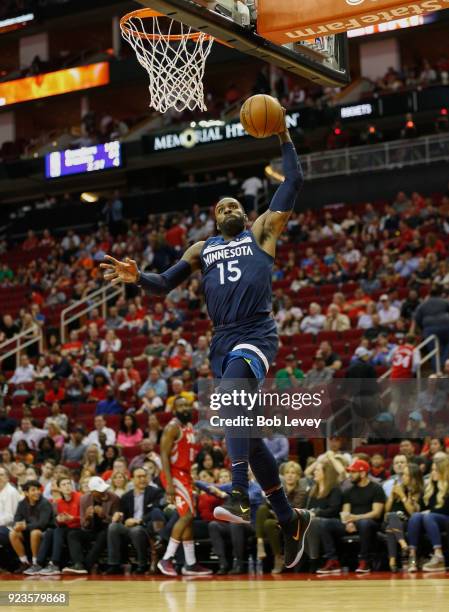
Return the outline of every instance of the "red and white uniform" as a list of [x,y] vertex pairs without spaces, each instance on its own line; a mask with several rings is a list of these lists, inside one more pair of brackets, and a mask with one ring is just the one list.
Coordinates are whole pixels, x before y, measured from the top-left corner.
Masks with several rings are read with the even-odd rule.
[[413,377],[413,374],[419,361],[419,352],[411,344],[404,344],[395,349],[392,358],[392,364],[391,379],[409,379]]
[[[193,463],[196,452],[195,443],[195,435],[191,424],[183,426],[175,416],[168,424],[177,424],[181,433],[173,445],[170,454],[170,470],[175,491],[175,502],[178,513],[181,516],[185,515],[189,510],[194,514],[193,494],[193,482],[191,476],[191,467]],[[162,472],[160,478],[165,489],[167,484],[164,472]]]

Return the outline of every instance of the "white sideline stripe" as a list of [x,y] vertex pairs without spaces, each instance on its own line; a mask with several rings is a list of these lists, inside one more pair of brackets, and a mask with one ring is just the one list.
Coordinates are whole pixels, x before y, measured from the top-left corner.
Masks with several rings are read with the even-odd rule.
[[177,478],[173,478],[173,483],[175,486],[175,492],[178,494],[185,500],[189,507],[193,514],[194,512],[193,503],[191,498],[187,490],[181,482]]
[[269,364],[267,359],[263,352],[257,347],[251,344],[243,343],[235,346],[232,350],[232,351],[242,349],[247,349],[251,350],[261,359],[264,364],[267,373],[269,369]]
[[229,247],[234,247],[239,246],[246,243],[252,242],[252,236],[248,236],[243,239],[238,241],[232,241],[228,243],[224,244],[214,245],[209,246],[203,251],[203,255],[205,255],[211,252],[213,252],[225,249]]

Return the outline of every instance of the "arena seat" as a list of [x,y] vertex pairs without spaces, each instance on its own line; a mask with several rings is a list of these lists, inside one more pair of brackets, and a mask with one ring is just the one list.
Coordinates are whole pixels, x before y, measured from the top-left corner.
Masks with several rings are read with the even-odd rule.
[[4,435],[0,435],[0,450],[1,450],[8,447],[10,445],[12,437],[10,436]]
[[371,456],[375,454],[380,454],[385,457],[386,455],[386,448],[387,448],[385,444],[380,444],[376,445],[365,445],[356,447],[353,452],[354,454],[359,453],[363,453],[367,454]]
[[132,459],[137,455],[141,453],[141,447],[139,446],[133,446],[131,447],[122,447],[121,449],[121,453],[128,461],[128,462]]

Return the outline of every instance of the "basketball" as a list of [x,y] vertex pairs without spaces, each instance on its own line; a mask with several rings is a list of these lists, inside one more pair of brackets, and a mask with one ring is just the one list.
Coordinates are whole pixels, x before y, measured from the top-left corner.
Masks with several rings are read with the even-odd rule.
[[284,112],[278,100],[271,96],[263,94],[258,94],[247,99],[241,107],[240,118],[242,125],[247,133],[256,138],[264,138],[280,133],[284,128]]

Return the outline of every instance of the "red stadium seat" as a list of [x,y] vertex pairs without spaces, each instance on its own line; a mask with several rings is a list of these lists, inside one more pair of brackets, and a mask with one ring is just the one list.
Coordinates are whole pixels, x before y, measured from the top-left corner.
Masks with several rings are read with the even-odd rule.
[[141,450],[140,446],[133,446],[131,447],[122,447],[121,452],[124,457],[130,462],[136,455],[140,454]]
[[363,453],[367,454],[371,456],[375,454],[380,454],[385,457],[386,455],[386,445],[381,444],[383,445],[366,445],[357,447],[354,451],[355,455],[357,453]]
[[11,441],[11,436],[3,435],[1,435],[0,438],[0,450],[6,448],[10,445]]
[[341,339],[341,333],[336,331],[321,331],[317,336],[317,341],[318,343],[322,341],[328,341],[332,343]]

